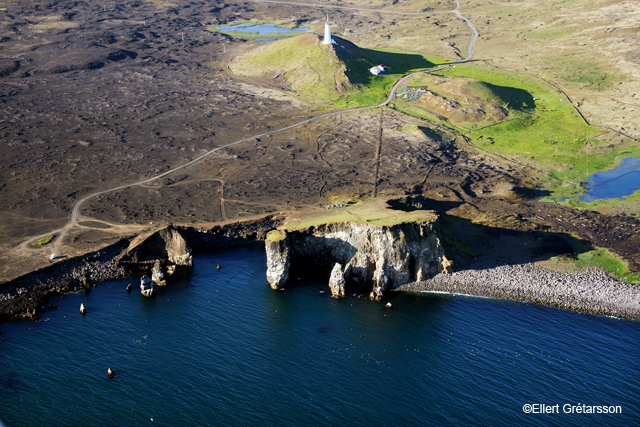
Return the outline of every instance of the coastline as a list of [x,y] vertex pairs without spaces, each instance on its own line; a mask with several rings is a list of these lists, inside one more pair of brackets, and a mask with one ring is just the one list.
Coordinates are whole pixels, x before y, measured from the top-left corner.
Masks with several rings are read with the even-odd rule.
[[[394,288],[390,291],[415,292],[430,292],[531,302],[575,311],[640,320],[640,286],[617,281],[611,278],[603,271],[595,268],[568,272],[559,272],[531,263],[518,263],[515,259],[489,260],[486,257],[452,274],[438,274],[425,281],[408,283]],[[75,258],[67,259],[0,285],[0,322],[12,319],[36,319],[41,312],[46,310],[50,297],[58,295],[90,289],[94,282],[135,276],[121,267],[117,261],[118,257],[135,237],[129,237],[105,248]],[[267,232],[276,228],[284,222],[281,217],[268,216],[260,219],[204,228],[188,227],[177,227],[194,250],[194,254],[223,251],[229,247],[260,243],[266,238]],[[501,252],[489,250],[497,259],[502,258],[503,247]]]
[[531,302],[576,311],[602,315],[636,319],[640,319],[640,287],[612,279],[604,272],[595,268],[568,272],[557,272],[531,263],[498,265],[488,262],[481,262],[449,275],[439,274],[426,281],[409,283],[395,288],[394,291],[413,292],[435,292],[445,294],[453,294]]
[[[40,313],[49,309],[48,305],[50,297],[91,289],[98,282],[136,276],[122,267],[118,262],[119,256],[138,235],[121,238],[115,243],[89,253],[66,259],[60,259],[55,263],[0,284],[0,322],[16,319],[36,320]],[[190,226],[176,226],[192,247],[195,253],[219,252],[231,247],[254,244],[264,239],[267,232],[280,225],[281,219],[272,214],[258,219],[202,228]]]

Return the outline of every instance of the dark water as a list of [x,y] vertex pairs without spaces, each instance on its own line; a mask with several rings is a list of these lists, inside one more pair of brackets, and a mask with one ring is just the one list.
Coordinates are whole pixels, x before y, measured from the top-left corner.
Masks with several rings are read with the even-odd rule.
[[272,24],[263,24],[253,25],[249,23],[245,23],[232,26],[226,26],[214,27],[218,30],[225,31],[231,31],[251,33],[258,33],[259,35],[263,35],[273,33],[305,32],[310,30],[307,28],[291,29],[283,27],[279,27]]
[[636,157],[630,157],[622,160],[621,165],[613,169],[607,171],[595,173],[587,180],[588,188],[585,195],[580,197],[580,200],[584,202],[591,202],[600,199],[605,199],[620,198],[630,195],[640,189],[640,158]]
[[[429,295],[401,295],[394,299],[395,309],[385,310],[382,305],[354,297],[339,301],[330,298],[323,284],[309,282],[286,291],[271,291],[265,283],[265,255],[259,251],[241,249],[217,256],[198,256],[192,280],[162,289],[157,297],[145,300],[137,291],[126,293],[127,280],[103,283],[89,293],[69,295],[54,302],[61,308],[47,313],[37,322],[1,323],[0,366],[0,419],[8,426],[308,426],[523,425],[638,425],[640,393],[640,322],[580,314],[534,305],[478,298]],[[562,414],[563,404],[620,405],[622,414]],[[560,405],[560,414],[524,414],[521,407],[528,403]],[[85,317],[77,313],[81,301],[89,310]],[[108,367],[116,372],[115,378],[107,379]]]

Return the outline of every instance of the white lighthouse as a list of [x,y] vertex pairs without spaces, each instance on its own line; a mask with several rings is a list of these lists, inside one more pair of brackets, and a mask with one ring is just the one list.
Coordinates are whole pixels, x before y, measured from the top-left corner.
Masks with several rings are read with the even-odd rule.
[[327,18],[325,25],[324,37],[323,44],[333,44],[336,42],[331,37],[330,25],[328,19],[328,15]]

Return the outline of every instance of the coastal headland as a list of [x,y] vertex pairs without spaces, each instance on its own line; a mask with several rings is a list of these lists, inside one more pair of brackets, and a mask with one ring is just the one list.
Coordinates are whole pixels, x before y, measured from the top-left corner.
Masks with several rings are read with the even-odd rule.
[[[4,153],[1,160],[0,289],[3,317],[31,317],[45,306],[50,295],[86,289],[90,283],[130,274],[117,259],[136,236],[152,234],[172,223],[192,246],[194,253],[221,250],[228,245],[264,240],[271,229],[301,230],[327,223],[415,222],[415,216],[429,211],[436,215],[443,249],[456,264],[456,274],[436,277],[429,284],[403,285],[396,289],[446,291],[519,299],[594,312],[637,318],[634,285],[615,282],[640,283],[640,229],[638,193],[587,204],[579,199],[591,174],[617,166],[623,158],[640,155],[640,112],[633,97],[640,86],[635,45],[608,52],[606,61],[592,56],[583,39],[602,47],[625,41],[637,19],[606,0],[562,19],[536,12],[545,25],[530,17],[533,5],[487,6],[482,2],[414,1],[390,6],[384,2],[317,5],[263,1],[241,3],[155,2],[128,1],[99,6],[62,0],[44,3],[6,2],[0,4],[0,122]],[[260,37],[215,31],[216,25],[267,22],[290,28],[310,28],[309,35]],[[596,303],[556,298],[582,286],[593,287]],[[326,13],[330,13],[337,46],[323,46],[320,41]],[[606,10],[600,19],[614,19],[616,31],[585,25]],[[573,63],[543,48],[548,45],[571,48]],[[369,66],[387,63],[388,76],[370,76]],[[534,288],[519,291],[516,275]],[[549,288],[549,283],[567,278],[566,287]],[[578,273],[587,268],[599,268],[606,273]],[[624,297],[611,300],[606,288]],[[516,24],[518,37],[505,37]],[[480,290],[474,277],[490,285]]]
[[[366,296],[379,301],[393,299],[393,291],[457,293],[534,302],[580,311],[640,319],[640,287],[614,280],[601,270],[577,270],[558,272],[571,267],[552,259],[570,254],[580,246],[585,254],[590,248],[588,244],[568,235],[543,231],[494,229],[439,215],[426,207],[428,199],[407,197],[399,199],[379,199],[290,215],[284,214],[208,228],[169,225],[116,243],[97,252],[66,260],[3,284],[0,296],[0,319],[24,318],[33,319],[49,308],[49,298],[70,292],[89,291],[101,281],[131,276],[134,282],[143,274],[149,275],[154,262],[160,262],[163,267],[181,265],[181,261],[199,253],[217,252],[241,245],[266,246],[268,264],[266,280],[275,290],[286,287],[289,275],[325,277],[329,291],[337,297]],[[335,265],[340,265],[341,286],[334,285]]]

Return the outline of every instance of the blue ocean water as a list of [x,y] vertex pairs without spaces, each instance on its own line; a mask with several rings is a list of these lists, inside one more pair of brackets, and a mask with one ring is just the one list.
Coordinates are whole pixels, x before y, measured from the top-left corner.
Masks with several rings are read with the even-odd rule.
[[640,158],[636,157],[630,157],[622,160],[621,165],[613,169],[607,171],[595,173],[587,179],[588,187],[586,195],[579,197],[582,202],[592,202],[599,199],[605,199],[620,198],[630,195],[640,189]]
[[276,33],[305,32],[310,30],[306,28],[291,29],[283,27],[276,26],[272,24],[261,24],[253,25],[249,23],[245,23],[232,26],[226,26],[214,27],[218,30],[225,31],[231,31],[251,33],[257,33],[261,35]]
[[[640,322],[583,314],[530,304],[481,298],[422,294],[399,294],[393,299],[394,309],[385,309],[382,304],[359,298],[332,299],[324,282],[306,279],[285,291],[273,291],[265,284],[265,251],[239,249],[216,255],[198,255],[191,279],[160,289],[156,298],[143,298],[138,291],[125,292],[129,279],[101,283],[88,293],[73,294],[52,301],[60,308],[43,314],[37,322],[0,323],[0,419],[7,426],[256,426],[320,426],[433,425],[538,426],[637,425],[640,418]],[[564,404],[620,406],[620,414],[564,414]],[[559,405],[560,414],[524,414],[524,404]],[[80,302],[88,308],[85,317],[79,314]],[[115,378],[107,378],[108,367],[115,371]]]

